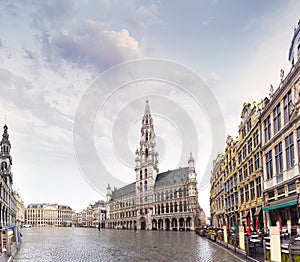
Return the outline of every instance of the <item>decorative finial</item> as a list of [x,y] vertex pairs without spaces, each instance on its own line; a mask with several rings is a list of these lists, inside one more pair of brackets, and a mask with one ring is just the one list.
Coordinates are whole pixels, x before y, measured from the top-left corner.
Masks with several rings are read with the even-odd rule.
[[282,68],[280,71],[280,75],[281,83],[283,81],[284,77],[284,70]]
[[273,97],[274,89],[272,83],[270,86],[270,90],[269,93],[271,99]]

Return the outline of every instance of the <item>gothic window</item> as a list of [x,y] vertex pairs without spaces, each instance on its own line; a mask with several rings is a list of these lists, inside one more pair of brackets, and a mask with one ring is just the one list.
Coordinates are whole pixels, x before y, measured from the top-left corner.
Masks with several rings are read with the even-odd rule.
[[174,205],[174,212],[177,212],[177,202],[175,202]]
[[146,131],[146,141],[148,141],[148,131]]
[[145,180],[147,177],[147,169],[145,169]]
[[140,180],[142,180],[142,170],[140,170]]
[[145,153],[147,159],[148,156],[148,148],[146,148]]
[[161,212],[163,215],[164,211],[164,206],[165,205],[161,204]]
[[292,103],[292,100],[291,89],[284,98],[284,124],[288,123],[290,119],[290,115]]
[[184,211],[187,211],[187,204],[185,200],[184,203]]
[[275,108],[273,112],[273,116],[274,128],[274,134],[276,134],[281,128],[281,113],[280,102]]
[[182,198],[182,189],[180,187],[179,192],[179,198]]
[[275,157],[276,169],[276,173],[277,175],[282,174],[283,168],[283,159],[282,146],[282,142],[281,142],[275,146]]
[[170,213],[173,213],[173,203],[170,203]]
[[7,170],[7,163],[6,162],[2,162],[1,165],[1,170],[3,171]]
[[291,133],[285,140],[286,149],[286,153],[287,169],[291,169],[294,165],[294,160],[295,162],[294,155],[294,148],[293,133]]
[[169,213],[169,204],[167,202],[166,207],[166,213]]
[[260,177],[256,179],[256,191],[257,197],[261,197],[262,193],[261,186],[261,177]]
[[160,205],[157,206],[157,212],[159,216],[160,213]]
[[264,130],[265,138],[265,142],[269,141],[271,137],[271,127],[270,116],[268,116],[264,122]]
[[182,201],[180,201],[179,206],[179,212],[182,212]]

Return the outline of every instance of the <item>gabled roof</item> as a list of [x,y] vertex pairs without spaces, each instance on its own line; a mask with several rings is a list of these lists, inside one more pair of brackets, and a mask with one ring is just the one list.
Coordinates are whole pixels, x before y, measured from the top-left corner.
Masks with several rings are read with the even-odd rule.
[[128,195],[128,196],[132,194],[135,194],[135,183],[136,182],[132,183],[121,188],[113,191],[112,193],[112,197],[110,198],[115,199],[120,198]]
[[184,184],[188,182],[188,167],[184,167],[186,168],[181,168],[173,170],[171,170],[158,174],[156,180],[155,184],[154,189],[157,189],[166,186],[170,186],[178,184]]
[[[175,185],[186,184],[188,181],[188,167],[184,167],[186,168],[181,168],[164,172],[157,175],[156,180],[154,187],[154,189],[158,189],[161,188]],[[118,189],[117,189],[112,192],[112,196],[111,199],[114,200],[123,197],[133,195],[135,194],[135,182]]]

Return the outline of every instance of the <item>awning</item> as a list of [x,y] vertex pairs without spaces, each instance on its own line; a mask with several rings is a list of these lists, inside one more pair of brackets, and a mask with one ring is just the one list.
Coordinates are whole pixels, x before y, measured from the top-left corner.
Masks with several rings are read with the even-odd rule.
[[293,206],[298,204],[298,195],[293,195],[295,196],[288,197],[275,201],[272,202],[267,206],[263,208],[263,211],[273,210],[282,208],[290,206]]
[[256,210],[254,214],[254,217],[259,215],[259,214],[261,211],[261,207],[257,207],[259,208],[256,208]]
[[246,211],[245,211],[242,217],[242,218],[246,218],[248,216],[249,210],[248,210]]

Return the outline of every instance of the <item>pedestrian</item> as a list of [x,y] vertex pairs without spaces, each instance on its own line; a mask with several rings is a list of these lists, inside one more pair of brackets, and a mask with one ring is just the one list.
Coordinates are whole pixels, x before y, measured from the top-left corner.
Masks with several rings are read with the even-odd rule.
[[100,231],[101,225],[99,221],[98,226],[98,231]]
[[136,234],[137,231],[137,227],[138,226],[134,225],[134,230]]

